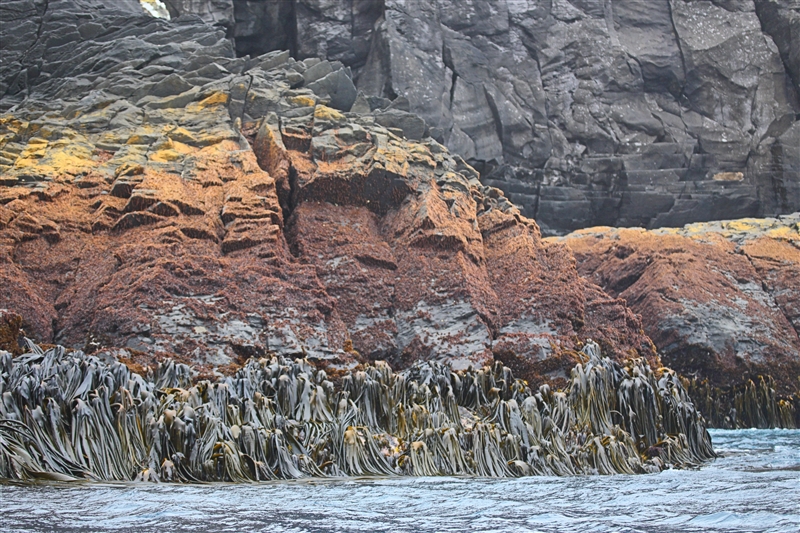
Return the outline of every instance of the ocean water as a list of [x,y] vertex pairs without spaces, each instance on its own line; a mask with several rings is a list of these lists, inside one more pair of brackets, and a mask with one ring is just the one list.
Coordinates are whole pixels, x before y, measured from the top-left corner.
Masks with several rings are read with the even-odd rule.
[[711,437],[721,457],[697,470],[672,470],[653,475],[573,477],[535,477],[507,480],[463,478],[402,478],[297,481],[247,485],[217,484],[200,485],[64,483],[0,484],[0,532],[180,532],[189,531],[272,532],[572,532],[800,532],[800,430],[714,430]]

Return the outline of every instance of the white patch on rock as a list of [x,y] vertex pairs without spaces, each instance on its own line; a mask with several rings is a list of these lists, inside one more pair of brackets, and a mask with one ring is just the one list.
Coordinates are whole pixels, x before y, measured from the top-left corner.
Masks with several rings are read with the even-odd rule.
[[140,0],[140,3],[144,11],[150,15],[156,18],[162,18],[170,21],[170,15],[164,3],[160,0]]

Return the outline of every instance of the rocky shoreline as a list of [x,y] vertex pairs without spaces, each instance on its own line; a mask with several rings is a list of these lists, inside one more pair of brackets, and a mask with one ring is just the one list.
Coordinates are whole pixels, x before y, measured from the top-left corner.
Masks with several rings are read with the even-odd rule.
[[[36,81],[28,97],[0,117],[2,136],[0,215],[0,306],[22,316],[29,337],[92,352],[107,350],[180,358],[213,374],[269,352],[288,357],[302,356],[337,371],[379,359],[403,369],[420,360],[436,360],[459,369],[490,364],[497,358],[532,383],[565,383],[585,338],[595,339],[612,358],[644,357],[657,367],[656,350],[631,310],[579,276],[567,246],[543,242],[537,223],[524,217],[499,190],[481,184],[478,172],[429,136],[424,120],[403,109],[403,101],[357,95],[346,66],[318,59],[294,60],[287,51],[237,59],[222,33],[191,18],[173,22],[98,11],[90,14],[110,26],[101,39],[87,30],[68,35],[81,56],[44,46],[46,64],[63,64],[64,73]],[[89,24],[67,1],[51,5],[47,24]]]
[[680,228],[664,228],[655,230],[594,228],[579,231],[558,240],[568,243],[576,258],[579,272],[611,294],[624,299],[631,309],[643,317],[643,329],[658,347],[663,362],[687,378],[687,387],[701,410],[715,427],[797,427],[800,402],[800,336],[800,214],[770,219],[748,219],[693,224]]
[[[22,337],[87,353],[77,358],[124,371],[117,361],[144,377],[169,359],[196,372],[196,380],[224,383],[262,361],[306,361],[333,381],[389,363],[400,375],[424,364],[452,373],[502,364],[533,389],[567,390],[577,364],[586,364],[585,346],[592,341],[613,364],[674,368],[706,418],[717,426],[800,426],[799,227],[797,217],[737,221],[654,231],[593,228],[558,239],[544,239],[538,223],[524,215],[493,182],[437,140],[435,128],[413,112],[409,98],[368,95],[357,90],[355,71],[340,60],[310,57],[297,61],[288,50],[239,58],[223,30],[190,16],[168,21],[87,1],[3,2],[0,14],[31,42],[4,39],[0,125],[0,345],[32,374],[41,356]],[[147,467],[159,474],[166,454]],[[73,406],[65,396],[64,418]]]

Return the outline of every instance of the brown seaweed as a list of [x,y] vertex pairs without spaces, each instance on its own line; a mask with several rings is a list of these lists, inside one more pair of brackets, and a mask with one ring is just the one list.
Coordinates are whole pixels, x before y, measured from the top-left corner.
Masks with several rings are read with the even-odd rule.
[[696,465],[715,456],[705,424],[675,373],[665,368],[656,373],[640,358],[622,365],[600,355],[599,347],[590,341],[582,351],[586,362],[575,367],[566,390],[553,392],[547,385],[533,391],[501,364],[458,372],[435,362],[419,363],[397,374],[383,362],[346,375],[336,385],[306,360],[275,357],[250,360],[234,375],[215,382],[192,383],[190,367],[170,361],[162,363],[146,378],[131,372],[125,365],[57,347],[45,351],[28,341],[28,352],[13,359],[9,353],[0,353],[0,479],[121,480],[190,482],[207,481],[247,482],[308,477],[462,475],[496,477],[536,475],[625,474],[656,472],[665,468]]

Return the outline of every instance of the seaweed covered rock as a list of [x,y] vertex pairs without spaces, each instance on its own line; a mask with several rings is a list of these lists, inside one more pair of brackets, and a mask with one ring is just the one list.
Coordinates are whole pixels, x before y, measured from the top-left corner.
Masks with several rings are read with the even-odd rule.
[[645,357],[655,366],[658,357],[638,318],[625,305],[579,277],[571,253],[563,244],[542,242],[537,224],[521,215],[501,191],[480,184],[478,172],[429,136],[423,122],[402,104],[353,94],[349,70],[336,61],[294,60],[287,51],[237,59],[222,32],[190,16],[173,22],[62,0],[34,13],[44,38],[17,60],[26,65],[41,60],[43,67],[0,99],[0,208],[0,305],[23,316],[25,333],[39,340],[119,356],[144,366],[167,354],[203,368],[203,372],[234,372],[248,357],[270,354],[307,358],[336,372],[383,358],[399,369],[430,359],[464,369],[502,359],[526,380],[565,383],[586,337],[596,340],[612,358]]
[[276,357],[251,360],[234,375],[217,382],[202,381],[192,384],[190,367],[169,361],[150,371],[146,378],[129,371],[124,365],[56,347],[45,352],[28,341],[29,352],[13,359],[8,352],[0,352],[0,479],[78,479],[194,482],[203,481],[256,481],[309,477],[466,475],[496,477],[657,472],[666,467],[695,465],[714,456],[709,435],[676,375],[665,368],[658,377],[641,358],[622,365],[600,356],[598,345],[588,343],[565,391],[556,391],[545,385],[535,392],[501,365],[457,372],[435,362],[418,363],[398,374],[383,362],[346,375],[336,384],[306,360]]
[[781,413],[780,401],[787,401],[800,390],[800,246],[800,216],[790,215],[776,219],[753,219],[688,225],[679,229],[646,230],[594,228],[573,233],[564,239],[575,255],[580,273],[611,294],[623,298],[633,310],[641,315],[645,331],[653,340],[667,365],[695,381],[691,389],[714,423],[724,426],[784,427],[793,416]]

